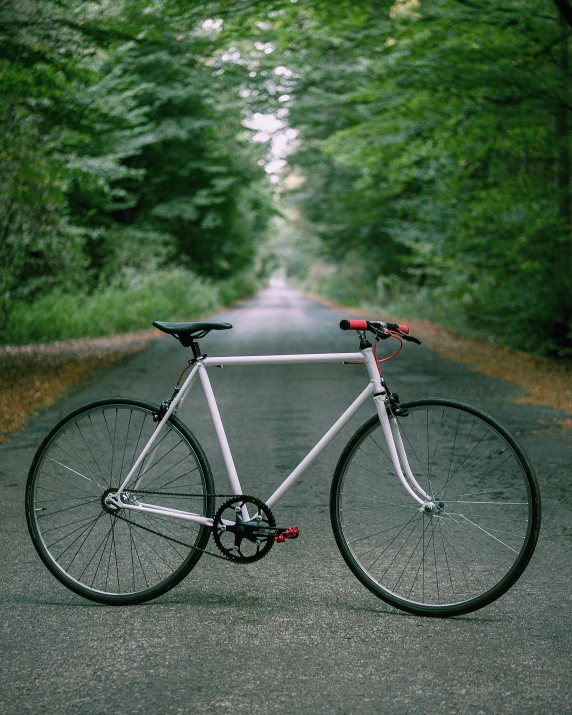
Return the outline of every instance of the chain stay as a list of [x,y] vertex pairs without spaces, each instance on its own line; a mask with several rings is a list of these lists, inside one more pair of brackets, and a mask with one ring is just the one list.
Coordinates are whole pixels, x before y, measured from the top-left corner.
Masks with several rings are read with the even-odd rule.
[[195,493],[197,494],[189,493],[181,493],[150,490],[143,490],[126,488],[125,491],[132,493],[161,495],[172,496],[206,498],[204,497],[224,498],[239,497],[244,495],[230,494],[213,494]]
[[148,527],[143,526],[123,517],[116,513],[117,514],[113,514],[114,518],[122,520],[129,524],[138,528],[157,535],[163,538],[193,550],[199,551],[207,555],[212,556],[227,561],[231,561],[230,559],[220,554],[208,551],[199,547],[188,544],[175,538],[162,533]]
[[[229,558],[221,554],[209,551],[193,545],[189,544],[145,526],[136,523],[116,513],[114,517],[138,528],[157,535],[161,537],[190,549],[227,561],[234,562]],[[230,498],[238,495],[230,494],[199,494],[181,493],[165,492],[146,490],[131,490],[127,489],[130,493],[149,494],[186,497],[209,497]]]
[[[157,535],[165,539],[183,546],[220,559],[234,563],[247,563],[249,562],[226,556],[221,553],[216,553],[184,542],[145,526],[138,524],[116,513],[115,512],[114,517],[138,528]],[[132,493],[170,496],[203,498],[207,497],[235,499],[251,499],[245,495],[229,494],[177,493],[151,490],[127,489],[126,491]],[[299,533],[298,527],[284,528],[273,526],[267,528],[272,531],[276,531],[279,535],[273,534],[269,538],[275,537],[278,543],[282,543],[286,539],[294,539],[298,537]]]
[[[116,513],[114,517],[141,529],[157,535],[168,540],[183,546],[220,559],[234,563],[246,563],[228,557],[220,553],[216,553],[199,547],[188,544],[177,539],[152,529],[136,523]],[[228,494],[202,494],[165,492],[152,490],[127,489],[126,491],[131,493],[186,497],[194,497],[203,498],[207,497],[222,498],[240,498],[246,495]]]

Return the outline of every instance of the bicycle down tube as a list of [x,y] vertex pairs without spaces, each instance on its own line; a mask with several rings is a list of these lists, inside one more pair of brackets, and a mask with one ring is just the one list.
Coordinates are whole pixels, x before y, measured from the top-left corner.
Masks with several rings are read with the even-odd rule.
[[[146,469],[152,462],[152,451],[169,419],[185,401],[195,380],[199,376],[224,461],[232,491],[238,495],[243,492],[211,384],[208,376],[207,367],[214,367],[280,364],[306,364],[350,362],[363,362],[368,370],[369,382],[367,386],[269,498],[266,502],[270,508],[280,499],[306,469],[343,428],[369,398],[373,398],[396,475],[410,496],[422,506],[429,497],[416,481],[408,462],[396,419],[388,417],[386,406],[387,393],[382,384],[376,361],[371,348],[365,348],[361,351],[353,353],[334,353],[252,356],[206,357],[197,361],[146,445],[112,499],[120,508],[153,513],[197,522],[212,527],[212,519],[194,513],[143,503],[127,503],[121,500],[121,494],[129,489],[129,482],[137,475],[132,488],[138,487],[144,478]],[[151,452],[151,457],[145,466],[145,459]]]

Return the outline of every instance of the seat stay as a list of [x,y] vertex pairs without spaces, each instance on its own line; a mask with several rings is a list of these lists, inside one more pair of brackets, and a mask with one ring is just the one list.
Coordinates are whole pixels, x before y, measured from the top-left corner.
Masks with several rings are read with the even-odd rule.
[[169,407],[145,446],[115,494],[118,499],[129,483],[132,478],[137,475],[135,484],[139,486],[147,470],[152,464],[152,459],[149,460],[144,470],[141,474],[137,474],[143,462],[162,434],[169,419],[176,411],[180,406],[189,392],[189,390],[197,375],[199,364],[195,364],[180,390],[171,402]]

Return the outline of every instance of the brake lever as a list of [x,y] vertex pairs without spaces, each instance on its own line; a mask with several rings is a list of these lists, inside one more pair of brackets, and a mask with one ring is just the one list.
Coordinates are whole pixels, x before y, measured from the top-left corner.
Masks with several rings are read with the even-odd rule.
[[385,323],[381,321],[368,321],[368,325],[378,340],[384,340],[392,337],[392,333],[396,333],[401,338],[409,342],[413,342],[419,345],[422,344],[420,340],[401,331],[397,324],[389,323]]
[[383,327],[378,326],[374,323],[369,323],[371,329],[375,336],[376,340],[384,340],[390,338],[391,334]]
[[403,339],[409,342],[413,342],[416,344],[421,345],[422,343],[420,340],[412,336],[401,333],[400,337]]

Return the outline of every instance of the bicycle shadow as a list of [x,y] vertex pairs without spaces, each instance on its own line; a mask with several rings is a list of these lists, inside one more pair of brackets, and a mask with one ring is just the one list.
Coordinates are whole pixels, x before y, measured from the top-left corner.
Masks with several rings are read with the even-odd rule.
[[[229,594],[202,591],[191,593],[169,594],[148,602],[132,606],[111,606],[72,596],[69,600],[57,598],[42,598],[26,596],[8,599],[0,599],[2,604],[48,606],[69,609],[103,609],[114,613],[118,610],[149,609],[171,609],[175,606],[205,610],[212,610],[217,608],[228,609],[245,613],[256,612],[259,616],[263,613],[270,615],[277,613],[284,615],[299,612],[296,599],[289,593],[279,594],[269,592],[257,594],[247,593],[239,591]],[[505,623],[511,617],[486,615],[483,613],[462,615],[445,618],[425,618],[398,610],[388,606],[357,604],[339,598],[333,599],[318,600],[313,604],[304,603],[304,610],[312,609],[315,604],[315,611],[338,612],[366,616],[383,617],[442,622],[446,620],[485,624]]]

